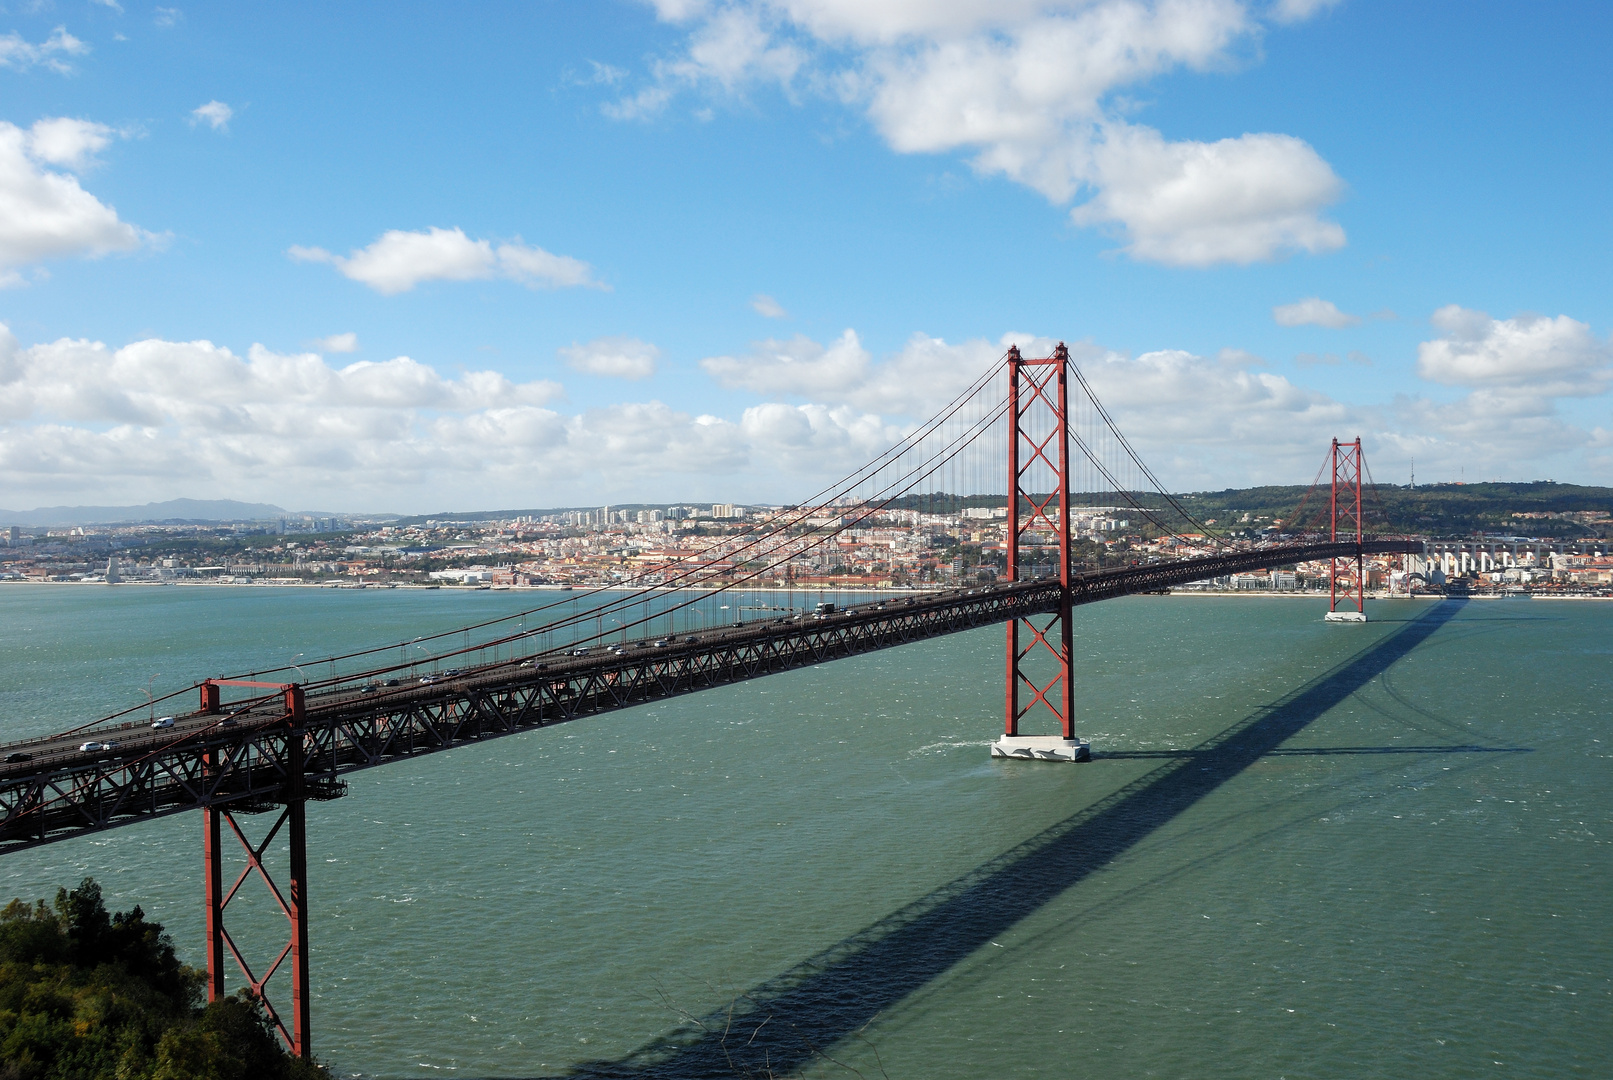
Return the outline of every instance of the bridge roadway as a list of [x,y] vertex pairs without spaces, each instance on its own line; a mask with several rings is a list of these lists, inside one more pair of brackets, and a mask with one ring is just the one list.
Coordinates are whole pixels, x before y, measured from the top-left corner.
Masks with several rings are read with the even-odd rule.
[[[1061,588],[1055,578],[1042,578],[973,589],[868,601],[830,615],[768,618],[668,639],[650,638],[590,647],[583,656],[566,649],[474,667],[430,682],[418,678],[393,686],[353,681],[308,693],[300,732],[281,693],[175,717],[172,726],[156,730],[143,721],[0,746],[0,853],[211,804],[243,812],[269,809],[297,796],[328,800],[344,792],[343,774],[593,714],[1058,609]],[[1071,606],[1257,569],[1358,554],[1423,552],[1422,541],[1372,540],[1275,546],[1193,559],[1157,562],[1077,574],[1071,580]],[[289,766],[296,737],[302,738],[302,776]],[[82,750],[85,743],[113,743],[110,749]]]

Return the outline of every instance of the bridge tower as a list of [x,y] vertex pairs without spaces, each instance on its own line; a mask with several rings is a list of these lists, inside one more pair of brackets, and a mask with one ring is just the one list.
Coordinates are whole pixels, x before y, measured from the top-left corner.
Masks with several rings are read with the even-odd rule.
[[[226,949],[288,1048],[302,1058],[311,1059],[309,947],[306,840],[305,698],[302,686],[219,679],[201,683],[201,712],[215,714],[221,713],[221,684],[273,688],[283,692],[285,704],[283,758],[278,764],[283,779],[279,795],[280,811],[261,841],[253,844],[229,806],[203,801],[205,922],[208,1001],[225,997]],[[258,976],[225,927],[225,910],[253,875],[260,880],[289,925],[289,940]],[[286,890],[277,886],[266,864],[265,855],[283,828],[289,848]],[[228,890],[224,890],[223,865],[225,854],[221,826],[226,826],[244,853],[246,864]],[[267,984],[288,962],[291,985],[291,1016],[283,1016],[267,996]],[[221,757],[229,751],[213,749],[205,755],[210,792],[228,765]],[[273,808],[254,804],[245,809],[249,812]]]
[[[1075,735],[1072,660],[1069,412],[1068,407],[1069,353],[1062,341],[1048,358],[1026,359],[1014,345],[1008,351],[1008,500],[1006,526],[1006,580],[1020,580],[1031,552],[1045,553],[1056,542],[1061,601],[1055,613],[1011,619],[1007,625],[1005,733],[990,749],[994,757],[1080,761],[1090,759],[1089,744]],[[1029,716],[1046,721],[1048,713],[1060,729],[1057,735],[1022,735],[1021,724]]]
[[[1363,623],[1368,620],[1364,610],[1364,558],[1360,546],[1363,540],[1363,515],[1362,484],[1363,464],[1361,440],[1358,436],[1353,442],[1343,443],[1334,437],[1331,449],[1331,540],[1335,543],[1349,540],[1352,527],[1357,550],[1354,560],[1355,610],[1340,610],[1339,578],[1350,573],[1349,558],[1333,558],[1329,564],[1330,607],[1325,621]],[[1342,600],[1348,605],[1350,599],[1348,585]],[[1341,521],[1344,527],[1341,538]]]

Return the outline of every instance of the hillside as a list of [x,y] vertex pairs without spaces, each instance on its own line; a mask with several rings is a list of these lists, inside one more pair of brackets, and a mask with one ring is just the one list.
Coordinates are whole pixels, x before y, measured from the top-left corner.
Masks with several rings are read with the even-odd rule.
[[[1366,493],[1368,527],[1371,531],[1457,537],[1483,533],[1573,539],[1613,535],[1613,488],[1584,486],[1542,481],[1529,483],[1440,484],[1416,487],[1380,485]],[[1202,521],[1216,519],[1217,527],[1261,527],[1281,518],[1286,528],[1307,489],[1300,486],[1271,486],[1196,493],[1181,496],[1183,504]],[[1299,525],[1326,521],[1328,492],[1324,486],[1311,495]]]

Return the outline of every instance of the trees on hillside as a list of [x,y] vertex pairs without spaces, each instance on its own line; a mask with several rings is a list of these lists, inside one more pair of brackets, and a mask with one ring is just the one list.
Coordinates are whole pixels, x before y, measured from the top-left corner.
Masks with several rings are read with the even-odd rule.
[[259,1002],[243,993],[202,1005],[203,974],[179,962],[172,941],[159,923],[147,921],[141,908],[109,915],[98,884],[86,877],[75,890],[60,889],[53,903],[13,901],[0,912],[0,1080],[313,1080],[327,1076],[324,1070],[285,1053]]

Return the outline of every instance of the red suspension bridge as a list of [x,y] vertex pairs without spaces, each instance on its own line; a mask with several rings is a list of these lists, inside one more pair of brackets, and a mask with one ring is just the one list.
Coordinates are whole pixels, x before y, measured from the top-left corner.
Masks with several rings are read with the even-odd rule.
[[[1422,542],[1367,535],[1362,444],[1332,442],[1327,516],[1306,536],[1303,503],[1275,543],[1234,542],[1197,521],[1141,461],[1060,344],[1049,357],[1025,358],[1017,348],[886,452],[801,504],[764,519],[721,554],[680,565],[651,584],[628,582],[467,627],[306,664],[200,681],[183,691],[195,706],[156,725],[129,710],[65,732],[0,748],[0,854],[188,810],[202,810],[208,996],[224,995],[229,962],[258,996],[291,1050],[311,1054],[306,846],[307,803],[340,797],[351,772],[627,707],[993,624],[1007,625],[1004,736],[992,748],[1000,756],[1084,760],[1088,750],[1077,734],[1074,607],[1244,571],[1326,560],[1332,567],[1330,618],[1365,619],[1363,558],[1370,553],[1421,553]],[[876,521],[903,515],[922,528],[925,508],[946,493],[989,491],[1007,460],[1003,573],[979,587],[864,599],[845,609],[740,620],[691,632],[689,612],[713,593],[747,589]],[[1097,507],[1125,513],[1192,555],[1087,568],[1078,556],[1076,518]],[[285,947],[259,965],[244,955],[226,928],[226,909],[253,877],[262,881],[290,927]],[[265,856],[283,832],[291,855],[278,885]],[[252,814],[272,814],[267,832],[251,841],[241,819]],[[246,865],[232,882],[223,876],[232,837]]]

